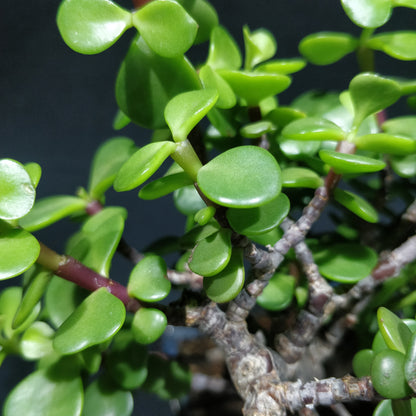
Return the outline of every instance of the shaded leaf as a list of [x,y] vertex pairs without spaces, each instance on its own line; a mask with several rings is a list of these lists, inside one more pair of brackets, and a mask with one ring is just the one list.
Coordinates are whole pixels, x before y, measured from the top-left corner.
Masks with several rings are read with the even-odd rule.
[[414,46],[416,42],[416,31],[398,31],[394,32],[384,33],[375,35],[366,42],[367,47],[385,52],[388,55],[394,58],[407,61],[408,60],[416,60],[416,52]]
[[378,214],[374,207],[365,200],[359,196],[349,191],[346,191],[339,188],[334,189],[334,197],[336,201],[355,214],[366,221],[372,223],[378,222]]
[[145,185],[139,192],[139,197],[145,200],[151,200],[159,198],[185,186],[192,185],[193,181],[186,172],[178,172],[157,179]]
[[211,34],[208,59],[206,63],[214,70],[221,69],[225,69],[236,70],[240,68],[242,63],[242,58],[237,44],[225,28],[221,26],[217,26],[212,30]]
[[155,342],[162,335],[166,328],[167,324],[167,319],[165,314],[161,311],[157,309],[151,308],[146,308],[142,307],[135,313],[134,318],[132,324],[132,331],[135,341],[141,344],[149,344]]
[[53,353],[52,340],[54,334],[54,330],[46,323],[41,321],[37,321],[32,324],[24,333],[21,339],[20,346],[20,351],[24,358],[28,360],[37,360],[45,356],[49,355]]
[[295,291],[296,282],[293,276],[280,273],[275,273],[261,294],[257,299],[257,303],[264,308],[268,310],[275,311],[286,309],[291,304]]

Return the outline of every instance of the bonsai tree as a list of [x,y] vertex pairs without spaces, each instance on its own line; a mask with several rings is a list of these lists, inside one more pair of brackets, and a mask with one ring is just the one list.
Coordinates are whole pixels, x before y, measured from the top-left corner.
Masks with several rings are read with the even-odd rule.
[[[133,414],[135,391],[144,390],[171,401],[178,414],[196,414],[195,406],[207,406],[206,398],[216,405],[216,411],[251,416],[314,415],[328,407],[335,414],[416,415],[416,299],[415,295],[416,223],[415,181],[416,156],[416,81],[376,72],[374,54],[381,52],[400,61],[416,60],[416,32],[383,30],[397,6],[416,10],[415,0],[340,0],[344,12],[361,31],[360,37],[341,32],[319,32],[300,39],[298,58],[276,58],[276,40],[269,30],[243,28],[244,52],[239,47],[207,0],[136,0],[131,11],[109,0],[63,0],[56,15],[59,31],[66,44],[80,54],[96,54],[109,49],[127,30],[136,32],[116,77],[115,92],[118,108],[112,126],[121,132],[130,122],[153,131],[146,144],[118,135],[102,143],[92,160],[89,178],[76,194],[36,198],[36,189],[41,177],[41,165],[5,158],[0,160],[0,280],[14,278],[15,286],[2,287],[0,295],[0,364],[14,354],[34,363],[33,372],[13,388],[3,406],[4,415],[125,416]],[[182,236],[151,241],[146,249],[134,249],[123,236],[127,209],[106,204],[106,193],[111,188],[118,192],[138,192],[138,209],[149,200],[172,197],[184,220]],[[330,65],[350,54],[356,54],[359,69],[340,92],[315,92],[312,84],[291,103],[281,103],[277,98],[306,65]],[[68,237],[64,254],[42,243],[36,232],[68,217],[79,224],[78,232]],[[127,279],[109,270],[116,254],[131,260],[131,271]],[[192,64],[185,55],[195,45],[209,44],[204,61]],[[406,113],[389,119],[386,112],[399,103]],[[317,220],[326,215],[325,232]],[[177,328],[189,328],[182,337]]]

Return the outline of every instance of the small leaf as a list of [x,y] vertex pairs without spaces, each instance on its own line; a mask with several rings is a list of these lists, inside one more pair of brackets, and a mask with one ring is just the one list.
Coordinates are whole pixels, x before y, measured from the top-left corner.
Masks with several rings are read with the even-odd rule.
[[146,200],[151,200],[159,198],[185,186],[192,185],[193,181],[186,172],[178,172],[157,179],[145,185],[139,192],[139,198]]
[[377,311],[377,320],[379,328],[384,340],[389,348],[396,351],[400,352],[404,354],[406,353],[412,334],[410,330],[402,320],[398,317],[391,311],[384,307],[380,307]]
[[37,321],[32,324],[24,333],[21,339],[20,347],[20,351],[24,358],[28,360],[37,360],[53,353],[52,340],[54,334],[54,330],[47,324],[41,321]]
[[341,3],[347,15],[353,22],[359,26],[367,28],[373,28],[380,27],[389,20],[392,12],[392,0],[341,0]]
[[383,161],[359,155],[353,155],[324,149],[319,151],[319,157],[327,164],[334,168],[335,173],[339,174],[352,173],[362,173],[375,172],[383,169],[386,165]]
[[203,208],[196,213],[194,217],[195,222],[202,226],[207,224],[214,216],[216,212],[216,210],[214,206],[208,206],[204,208]]
[[259,207],[242,209],[232,208],[228,209],[226,214],[232,228],[240,234],[253,236],[266,233],[277,227],[286,217],[288,215],[290,207],[290,202],[286,195],[281,193],[275,199],[268,203]]
[[403,136],[384,133],[377,133],[375,134],[371,134],[360,136],[355,136],[354,141],[355,145],[360,149],[365,150],[396,155],[406,155],[416,152],[416,140],[412,138]]
[[191,257],[189,264],[190,269],[195,273],[204,276],[214,276],[223,270],[227,265],[231,256],[231,231],[227,229],[221,229],[221,230],[206,237],[206,238],[199,241],[193,251]]
[[238,208],[247,208],[260,206],[274,199],[280,193],[281,187],[281,174],[279,166],[273,156],[267,151],[261,148],[253,146],[241,146],[226,151],[210,161],[199,170],[197,178],[198,184],[203,193],[213,201],[221,205]]
[[35,200],[35,189],[31,178],[23,165],[16,161],[9,159],[0,159],[0,218],[7,220],[17,219],[24,216],[26,214],[31,210]]
[[402,116],[400,117],[392,118],[383,123],[382,127],[385,132],[391,134],[396,135],[402,135],[414,138],[416,140],[416,116]]
[[102,52],[114,44],[127,29],[132,26],[131,13],[109,0],[64,0],[59,7],[57,17],[57,22],[60,33],[65,42],[69,47],[77,52],[85,54],[94,54]]
[[206,63],[214,70],[221,69],[225,69],[236,70],[240,68],[242,63],[241,53],[240,52],[238,46],[235,41],[227,31],[226,29],[221,26],[217,26],[212,30],[211,34],[208,59]]
[[114,189],[118,192],[127,191],[135,188],[143,183],[156,172],[169,155],[175,151],[176,146],[173,142],[165,141],[151,143],[136,151],[122,166],[118,172],[114,184]]
[[179,189],[174,192],[174,204],[178,211],[185,215],[193,215],[201,209],[207,206],[201,198],[197,191],[193,185],[189,185]]
[[392,168],[397,175],[406,178],[411,178],[416,176],[416,154],[405,156],[392,156],[390,160]]
[[203,226],[196,226],[186,233],[180,240],[181,247],[186,248],[193,248],[197,242],[198,242],[217,232],[221,229],[220,225],[216,221],[212,221],[207,224]]
[[302,39],[299,45],[299,50],[302,55],[312,63],[316,65],[328,65],[336,62],[355,50],[358,45],[357,39],[349,34],[340,32],[321,32],[309,35]]
[[132,17],[132,22],[151,49],[157,54],[161,56],[170,58],[184,54],[192,45],[196,36],[198,26],[196,22],[186,11],[181,5],[174,1],[168,0],[158,0],[149,3],[137,10]]
[[94,199],[99,199],[104,193],[113,183],[117,173],[123,164],[137,149],[134,143],[131,139],[123,137],[117,137],[104,142],[96,152],[92,164],[88,188],[90,196]]
[[271,311],[277,311],[285,309],[291,304],[295,291],[296,282],[293,276],[280,273],[276,273],[270,280],[268,284],[257,299],[257,303],[264,308]]
[[226,268],[221,272],[215,276],[208,278],[204,278],[203,283],[204,289],[208,297],[213,301],[219,303],[223,303],[228,302],[236,297],[241,290],[244,284],[244,273],[243,254],[241,249],[233,249],[231,257]]
[[352,192],[343,190],[337,187],[334,191],[334,197],[336,201],[355,214],[366,221],[372,223],[376,223],[378,220],[378,214],[376,210],[365,200]]
[[362,73],[353,78],[349,86],[350,95],[354,108],[354,126],[358,127],[364,120],[368,116],[386,108],[395,103],[400,98],[401,94],[400,85],[395,81],[370,73]]
[[88,296],[67,319],[58,330],[55,336],[53,343],[54,349],[61,354],[73,354],[94,345],[102,343],[112,338],[118,331],[124,323],[126,312],[124,305],[120,300],[108,292],[106,288],[100,288]]
[[322,118],[312,117],[301,118],[290,123],[283,129],[282,134],[284,137],[292,140],[301,140],[322,141],[333,140],[337,141],[344,140],[345,136],[345,132],[335,124],[328,120]]
[[282,59],[269,61],[265,63],[258,65],[255,69],[255,71],[270,73],[283,74],[285,75],[297,72],[304,68],[306,65],[306,61],[300,58],[292,58],[290,59]]
[[150,344],[156,341],[162,335],[166,328],[167,324],[167,319],[165,314],[161,311],[157,309],[151,308],[146,308],[142,307],[135,313],[132,324],[132,331],[134,338],[138,343],[143,344]]
[[371,372],[371,366],[375,353],[372,349],[364,349],[359,351],[359,352],[355,354],[352,362],[353,370],[356,376],[357,377],[362,378],[360,377],[370,376]]
[[398,31],[394,32],[384,33],[375,35],[366,42],[367,47],[385,52],[388,55],[394,58],[407,61],[408,60],[416,60],[416,52],[414,46],[416,42],[416,31]]
[[378,257],[375,251],[368,247],[354,243],[339,243],[331,246],[314,254],[314,258],[319,268],[320,273],[325,277],[334,281],[350,284],[355,283],[368,276],[377,263]]
[[272,33],[264,29],[260,29],[250,32],[248,26],[244,26],[243,31],[245,47],[245,69],[250,70],[258,64],[269,59],[275,55],[277,48],[276,42]]
[[82,198],[66,195],[54,195],[56,196],[47,197],[37,200],[33,208],[29,213],[19,220],[19,225],[31,232],[44,228],[64,218],[85,210],[88,202]]
[[129,295],[146,302],[156,302],[165,298],[169,293],[171,288],[171,284],[167,277],[167,267],[164,261],[160,256],[154,255],[146,255],[133,269],[129,278],[128,289]]
[[218,98],[218,94],[217,91],[208,89],[209,90],[201,90],[185,92],[176,96],[169,101],[164,112],[166,121],[172,133],[174,140],[178,142],[186,140],[188,135],[191,131],[198,123],[209,111],[214,105]]
[[301,187],[316,189],[323,184],[323,179],[317,174],[313,171],[309,169],[300,167],[290,167],[282,170],[282,187],[296,188]]
[[33,187],[37,187],[40,180],[42,174],[42,170],[39,164],[32,162],[24,165],[24,167],[31,179]]
[[256,122],[252,123],[251,123],[244,126],[240,129],[240,133],[242,137],[249,138],[258,138],[264,134],[266,134],[274,130],[275,129],[273,125],[270,121],[264,120]]
[[113,129],[116,130],[120,130],[127,126],[131,121],[130,118],[119,109],[116,114],[113,121]]

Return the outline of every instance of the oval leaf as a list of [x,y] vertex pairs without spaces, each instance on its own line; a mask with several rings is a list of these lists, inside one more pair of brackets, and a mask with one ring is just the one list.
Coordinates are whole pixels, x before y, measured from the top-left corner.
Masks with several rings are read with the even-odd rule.
[[256,71],[270,73],[284,74],[285,75],[297,72],[304,68],[306,65],[306,61],[300,58],[293,58],[289,59],[282,59],[269,61],[260,65],[255,68]]
[[264,308],[271,311],[277,311],[285,309],[291,304],[295,291],[296,282],[294,277],[290,275],[286,275],[281,273],[276,273],[270,280],[268,284],[257,299],[257,303]]
[[85,54],[94,54],[102,52],[114,44],[125,31],[132,25],[131,20],[131,13],[109,0],[64,0],[59,7],[57,17],[57,22],[60,33],[65,42],[69,47],[77,52]]
[[249,138],[258,138],[264,134],[266,134],[274,130],[275,129],[273,125],[270,121],[264,120],[256,122],[252,123],[251,123],[244,126],[240,129],[240,133],[242,137]]
[[205,202],[202,199],[195,188],[193,184],[189,186],[186,186],[179,189],[174,192],[174,204],[178,211],[185,215],[193,215],[197,213],[201,209],[205,208],[206,206]]
[[416,32],[412,31],[399,31],[395,32],[392,32],[375,35],[366,42],[367,47],[385,52],[386,54],[398,59],[407,61],[408,60],[416,60],[416,51],[414,47],[416,40]]
[[292,122],[285,127],[282,132],[283,136],[289,139],[295,140],[318,141],[323,141],[332,140],[339,141],[345,139],[345,134],[343,130],[335,124],[328,120],[316,117],[310,117],[306,118],[301,118]]
[[112,338],[118,331],[124,323],[126,312],[124,305],[120,300],[108,292],[106,288],[100,288],[88,296],[67,319],[58,330],[55,336],[53,343],[54,349],[61,354],[73,354],[94,345],[102,343]]
[[378,220],[378,214],[376,210],[367,201],[355,194],[351,192],[336,188],[334,191],[334,197],[336,201],[355,214],[366,221],[372,223],[376,223]]
[[179,172],[159,178],[145,185],[139,192],[139,197],[145,200],[151,200],[159,198],[185,186],[192,185],[193,181],[186,172]]
[[282,186],[292,188],[303,187],[315,189],[323,184],[323,180],[318,174],[311,170],[306,168],[296,167],[291,167],[282,170]]
[[377,133],[375,134],[371,134],[355,137],[354,142],[359,149],[384,153],[395,155],[406,155],[416,152],[416,140],[412,138],[403,136],[384,133]]
[[263,205],[277,197],[281,189],[281,174],[279,166],[273,156],[267,151],[261,148],[253,146],[241,146],[229,150],[221,154],[206,164],[199,170],[197,178],[198,185],[206,196],[218,204],[230,207],[240,208],[244,207],[249,208]]
[[143,344],[149,344],[155,342],[162,335],[166,328],[167,324],[167,319],[165,314],[161,311],[157,309],[151,308],[146,308],[142,307],[135,313],[132,324],[132,331],[134,338],[138,343]]
[[203,208],[197,212],[194,216],[194,218],[195,222],[202,226],[207,224],[214,216],[216,212],[216,208],[213,206],[208,206],[204,208]]
[[356,24],[362,27],[373,28],[380,27],[389,20],[392,12],[392,0],[341,0],[341,3],[348,17]]

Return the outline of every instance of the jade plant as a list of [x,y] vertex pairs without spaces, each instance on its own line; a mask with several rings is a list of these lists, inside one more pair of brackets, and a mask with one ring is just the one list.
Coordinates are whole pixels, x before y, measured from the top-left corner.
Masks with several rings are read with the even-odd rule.
[[[300,39],[298,57],[276,58],[277,41],[269,29],[242,27],[242,48],[221,23],[221,18],[207,0],[136,0],[129,10],[110,0],[62,0],[57,12],[57,26],[64,42],[78,54],[98,54],[110,48],[121,37],[131,35],[131,44],[116,76],[115,95],[118,106],[108,135],[95,153],[85,186],[72,195],[35,196],[43,171],[38,163],[14,160],[11,154],[0,160],[0,280],[13,279],[13,284],[0,286],[0,364],[14,355],[33,363],[33,371],[12,388],[3,406],[3,415],[128,416],[141,409],[134,396],[139,389],[170,401],[177,414],[190,414],[206,394],[219,405],[228,399],[238,405],[227,413],[250,416],[317,415],[326,405],[334,414],[416,415],[416,204],[416,80],[376,71],[374,55],[384,53],[398,62],[416,60],[416,31],[390,31],[384,27],[398,6],[416,14],[416,0],[340,0],[341,5],[359,36],[341,32],[318,32]],[[183,235],[155,241],[148,235],[149,248],[132,247],[123,235],[126,220],[144,221],[134,214],[151,199],[172,198],[183,219]],[[285,104],[278,94],[290,88],[293,77],[307,65],[332,65],[351,53],[357,56],[357,72],[339,92],[317,92],[311,84],[293,101]],[[75,221],[78,231],[68,236],[64,254],[44,244],[37,232],[65,219]],[[138,193],[135,210],[106,205],[106,194],[111,188],[117,192]],[[145,143],[121,135],[127,124],[136,124],[151,131]],[[131,262],[130,276],[121,276],[111,268],[114,256],[124,256]],[[207,55],[201,62],[191,62],[185,54],[199,44],[206,46]],[[187,334],[180,343],[171,335],[180,328]],[[328,224],[324,233],[317,222],[323,213]]]

